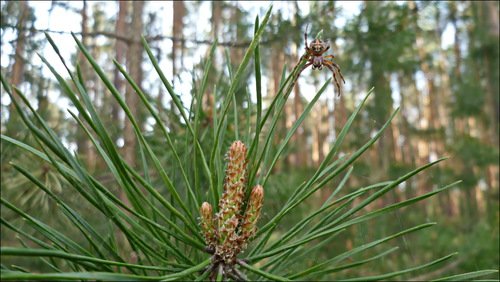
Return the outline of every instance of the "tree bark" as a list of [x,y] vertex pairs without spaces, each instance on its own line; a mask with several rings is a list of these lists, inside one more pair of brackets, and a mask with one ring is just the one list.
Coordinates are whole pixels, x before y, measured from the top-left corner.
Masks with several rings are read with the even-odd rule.
[[183,20],[185,13],[185,5],[183,1],[173,1],[173,30],[172,30],[174,38],[181,38],[181,41],[173,41],[172,52],[172,60],[173,78],[178,74],[177,59],[178,61],[178,53],[183,47]]
[[[499,26],[498,2],[488,1],[481,2],[483,14],[481,18],[486,22],[484,24],[488,40],[482,44],[491,44],[488,52],[483,52],[483,59],[486,72],[486,76],[487,80],[486,87],[487,92],[486,99],[485,111],[488,115],[490,121],[489,123],[488,134],[485,138],[490,145],[498,148],[499,138],[499,67]],[[497,197],[491,195],[498,195],[499,191],[499,167],[498,163],[486,166],[486,179],[488,188],[485,192],[485,197],[487,214],[489,222],[494,222],[495,218],[494,216]]]
[[[381,127],[388,119],[390,114],[393,110],[393,101],[391,95],[391,91],[388,74],[385,70],[384,67],[376,63],[379,59],[376,53],[370,52],[369,55],[369,60],[371,63],[371,75],[370,82],[374,87],[374,93],[373,97],[374,101],[374,105],[371,109],[372,111],[372,115],[375,120],[377,127]],[[390,168],[390,164],[394,161],[394,147],[392,127],[389,126],[386,130],[383,135],[377,143],[379,169],[375,178],[380,180],[386,175]],[[368,32],[376,28],[378,24],[373,16],[377,11],[377,3],[365,1],[366,10],[367,12]]]
[[[28,20],[29,12],[28,1],[19,1],[20,15],[16,26],[18,33],[16,41],[15,52],[14,57],[14,61],[11,72],[11,81],[12,85],[18,86],[23,82],[25,62],[26,36],[27,32],[25,28],[26,22]],[[18,127],[18,123],[20,120],[13,102],[11,102],[9,106],[9,118],[6,124],[6,130],[9,136],[16,136],[19,134]],[[13,94],[12,98],[18,101],[17,94]]]
[[[119,36],[127,36],[127,20],[129,6],[130,6],[128,1],[118,1],[119,10],[115,26],[115,33]],[[127,45],[124,41],[116,39],[115,42],[115,57],[116,61],[122,65],[126,64]],[[125,85],[124,80],[117,67],[114,70],[114,76],[113,83],[117,90],[123,95],[125,95]],[[120,115],[121,109],[117,103],[112,103],[112,110],[111,114],[112,122],[117,128],[121,128]],[[118,138],[118,131],[114,139]]]
[[[142,59],[143,49],[139,39],[141,34],[143,33],[143,23],[142,18],[144,5],[144,1],[133,1],[133,8],[131,30],[130,34],[133,36],[132,44],[128,49],[127,62],[129,73],[132,78],[141,89],[142,71],[141,65]],[[124,156],[125,160],[130,166],[134,167],[136,164],[137,142],[131,122],[127,119],[125,119],[124,136]],[[125,99],[127,104],[130,109],[132,115],[137,118],[138,116],[138,97],[130,85],[127,84],[126,96]]]
[[[408,100],[418,100],[414,98],[418,95],[418,90],[414,87],[415,83],[411,78],[412,77],[405,74],[399,74],[398,79],[400,90],[400,105],[401,109],[400,126],[400,133],[403,138],[403,143],[401,147],[401,162],[409,167],[416,167],[416,152],[412,140],[409,123],[407,115],[409,107],[413,107],[413,103]],[[405,195],[407,199],[412,198],[415,194],[413,190],[415,180],[410,179],[406,182]]]
[[[77,141],[77,145],[79,153],[83,158],[86,165],[89,171],[94,171],[95,169],[97,156],[92,146],[92,143],[83,130],[79,130]],[[83,53],[79,51],[77,59],[83,79],[83,83],[86,90],[90,97],[92,90],[88,88],[90,84],[85,82],[95,79],[90,70],[89,65]],[[81,41],[84,46],[88,48],[90,44],[90,38],[85,35],[89,32],[88,21],[88,13],[87,11],[88,5],[87,1],[83,1],[83,6],[81,12],[80,12],[82,20],[81,25],[82,32],[82,36]],[[79,117],[83,120],[83,116],[79,113]],[[91,84],[95,85],[96,83]]]
[[[142,79],[142,68],[141,68],[143,49],[140,41],[140,37],[143,32],[143,21],[142,19],[144,7],[144,1],[134,1],[132,4],[132,20],[129,34],[130,34],[131,43],[127,50],[126,57],[128,73],[140,88]],[[137,163],[137,140],[131,123],[129,119],[125,117],[123,135],[124,141],[123,152],[125,161],[132,167],[136,167]],[[142,124],[138,115],[138,105],[139,103],[138,96],[130,85],[126,84],[125,101],[130,110],[131,114],[135,117],[140,127]],[[120,253],[125,257],[130,257],[130,262],[135,263],[138,255],[131,249],[123,233],[117,229],[116,233],[117,239],[122,247]],[[124,190],[120,188],[118,197],[126,206],[130,206],[130,202]]]
[[323,102],[319,101],[320,110],[319,114],[320,113],[319,117],[320,117],[318,126],[319,128],[319,136],[318,143],[319,151],[318,166],[325,158],[326,154],[328,151],[329,143],[327,140],[329,132],[329,125],[328,120],[329,116],[328,105],[326,101]]
[[[239,2],[235,1],[231,10],[230,22],[233,29],[234,29],[232,33],[232,41],[237,43],[238,39],[242,36],[240,29],[238,25],[241,23],[242,19],[242,13],[239,7],[238,8],[238,3]],[[245,51],[239,48],[230,48],[229,50],[231,62],[232,65],[234,70],[236,69],[236,65],[237,67],[241,62]]]
[[480,2],[486,15],[483,15],[487,22],[485,24],[487,32],[490,42],[484,42],[487,44],[491,44],[493,48],[490,48],[491,51],[483,53],[487,80],[487,111],[491,119],[490,134],[491,144],[497,145],[499,141],[499,108],[499,55],[499,25],[498,2],[488,1]]
[[28,1],[19,1],[20,17],[17,24],[18,32],[18,36],[16,41],[15,54],[15,60],[12,69],[12,76],[11,81],[13,85],[19,85],[23,80],[23,75],[25,63],[24,59],[24,55],[26,42],[26,32],[24,28],[25,27],[29,12],[29,8],[27,2]]
[[[302,124],[297,130],[291,140],[297,149],[294,153],[290,155],[293,158],[289,160],[289,163],[295,167],[303,167],[305,163],[307,157],[305,148],[307,143],[305,138],[306,138],[305,130]],[[298,82],[296,82],[293,90],[294,94],[293,103],[293,108],[292,110],[294,118],[293,122],[296,122],[302,113],[304,108],[302,98],[300,86]],[[292,42],[292,54],[291,58],[294,63],[299,61],[300,57],[304,51],[300,48],[300,44],[296,42]],[[298,22],[300,17],[299,13],[300,9],[299,9],[297,1],[293,1],[291,14],[293,14],[292,21],[292,25],[298,28]]]
[[[419,60],[420,67],[424,75],[426,84],[427,95],[422,95],[422,118],[420,121],[421,130],[427,131],[428,135],[433,130],[440,128],[439,121],[439,115],[437,107],[439,91],[434,82],[434,78],[437,74],[430,66],[426,59],[427,55],[424,36],[421,30],[415,21],[413,25],[417,28],[416,37],[416,43],[417,53]],[[429,158],[432,153],[437,154],[436,136],[432,136],[431,138],[419,139],[419,165],[423,165],[429,161]],[[427,181],[421,181],[418,190],[422,193],[428,192],[431,188],[431,184]],[[417,21],[418,15],[417,16],[418,10],[416,4],[411,0],[410,5],[415,14],[413,19]]]
[[212,35],[214,39],[218,39],[219,37],[219,32],[221,24],[222,18],[222,2],[218,1],[213,1],[212,4],[212,16],[211,20],[212,26]]

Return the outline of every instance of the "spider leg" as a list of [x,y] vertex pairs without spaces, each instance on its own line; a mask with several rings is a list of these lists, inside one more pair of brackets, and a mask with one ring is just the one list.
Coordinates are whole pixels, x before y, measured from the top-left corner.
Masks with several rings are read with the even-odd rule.
[[308,67],[314,63],[311,62],[309,62],[305,64],[299,72],[298,75],[300,75],[300,73]]
[[[332,71],[335,84],[336,84],[337,94],[338,98],[341,94],[341,87],[336,75],[336,72],[334,68],[331,64],[333,62],[328,61],[324,61],[324,65],[326,66]],[[340,75],[340,72],[339,73]]]
[[294,79],[293,83],[291,84],[294,84],[302,72],[304,70],[308,67],[312,65],[312,63],[310,60],[309,62],[305,64],[302,68],[297,74]]
[[309,50],[307,49],[306,48],[306,53],[303,55],[301,57],[298,63],[299,65],[300,61],[305,60],[309,60],[310,58]]
[[310,49],[308,48],[307,37],[308,23],[306,25],[306,29],[304,35],[305,40],[305,44],[306,50]]
[[302,72],[304,70],[311,65],[312,65],[312,59],[310,59],[308,63],[305,64],[302,68],[293,78],[293,79],[288,87],[285,92],[285,93],[289,93],[291,92],[291,88],[294,86],[298,79],[298,78]]
[[333,59],[336,57],[333,55],[327,55],[322,58],[326,59]]
[[321,55],[328,51],[330,49],[330,45],[325,46],[327,47],[319,54]]
[[336,69],[337,67],[338,72],[344,83],[345,83],[345,80],[341,72],[340,66],[334,62],[333,61],[329,61]]
[[345,84],[345,80],[340,70],[341,69],[338,69],[338,73],[340,76],[344,84]]

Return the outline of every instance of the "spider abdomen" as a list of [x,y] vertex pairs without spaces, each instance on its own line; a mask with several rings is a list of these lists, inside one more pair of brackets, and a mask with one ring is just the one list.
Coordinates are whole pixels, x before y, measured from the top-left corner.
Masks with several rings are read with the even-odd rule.
[[313,59],[313,69],[319,68],[317,69],[322,69],[323,62],[324,60],[322,56],[314,56]]

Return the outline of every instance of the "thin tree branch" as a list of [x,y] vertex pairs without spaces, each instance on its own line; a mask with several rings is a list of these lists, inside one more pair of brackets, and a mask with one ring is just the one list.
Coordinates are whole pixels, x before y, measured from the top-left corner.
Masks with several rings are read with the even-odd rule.
[[[113,32],[101,31],[94,31],[85,33],[79,32],[74,32],[74,34],[83,35],[90,37],[94,37],[103,36],[126,42],[127,44],[131,44],[134,41],[140,41],[139,37],[137,39],[127,36],[119,35]],[[145,39],[149,42],[159,41],[167,39],[176,42],[180,42],[184,43],[189,42],[195,44],[212,45],[214,41],[210,40],[201,40],[180,38],[171,36],[161,35],[156,35],[152,36],[146,36]],[[16,25],[5,24],[0,28],[12,28],[18,30],[29,30],[32,32],[36,32],[40,33],[43,32],[61,34],[70,34],[70,32],[64,31],[59,31],[47,29],[25,28],[19,29]],[[236,48],[246,48],[250,45],[251,41],[249,40],[247,41],[243,41],[217,42],[217,46],[224,46]],[[261,45],[268,45],[273,42],[278,40],[280,37],[275,37],[269,40],[260,42]]]

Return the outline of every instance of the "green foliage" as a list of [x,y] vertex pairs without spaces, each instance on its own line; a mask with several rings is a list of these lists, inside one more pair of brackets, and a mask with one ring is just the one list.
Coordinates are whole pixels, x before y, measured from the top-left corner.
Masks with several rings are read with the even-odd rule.
[[498,162],[499,154],[498,148],[488,146],[476,138],[471,136],[465,135],[459,138],[453,145],[451,149],[461,161],[468,164],[472,164],[483,168],[490,164],[494,164]]
[[470,77],[468,77],[463,79],[463,81],[459,81],[453,86],[454,92],[454,101],[451,105],[452,111],[452,115],[456,117],[481,116],[483,113],[484,104],[485,100],[485,94],[478,83],[478,81]]
[[[181,117],[182,129],[179,133],[167,127],[154,106],[121,65],[115,64],[139,97],[142,105],[156,121],[156,128],[150,136],[143,134],[128,105],[102,69],[78,39],[74,36],[76,43],[92,67],[123,111],[133,127],[142,161],[137,168],[127,163],[112,140],[100,114],[92,103],[80,77],[72,73],[63,61],[71,80],[65,80],[45,58],[41,58],[57,79],[59,85],[78,111],[70,113],[96,149],[100,161],[112,177],[112,185],[103,183],[83,165],[80,157],[69,150],[46,120],[38,112],[19,88],[9,85],[2,75],[2,85],[11,98],[21,119],[36,141],[36,146],[2,134],[2,141],[18,147],[25,154],[49,167],[67,184],[63,187],[79,197],[81,204],[66,201],[51,186],[54,181],[46,181],[27,166],[13,163],[13,167],[57,204],[59,216],[66,218],[67,225],[63,227],[45,223],[37,212],[27,211],[2,195],[2,208],[16,215],[16,219],[2,218],[2,226],[17,234],[22,248],[11,242],[0,249],[2,258],[13,257],[26,259],[16,261],[20,266],[2,264],[2,280],[203,280],[210,271],[205,268],[212,262],[206,251],[197,218],[201,202],[206,201],[217,207],[223,179],[225,147],[237,137],[246,141],[248,148],[249,186],[264,185],[264,205],[261,226],[238,266],[251,280],[262,279],[285,281],[291,279],[316,279],[346,278],[363,281],[396,278],[437,265],[451,258],[455,253],[431,257],[427,261],[399,269],[350,277],[343,272],[384,258],[398,248],[378,248],[397,238],[434,226],[434,222],[420,223],[391,232],[384,232],[372,240],[345,250],[340,249],[312,263],[309,258],[342,233],[443,192],[457,183],[453,183],[408,199],[379,206],[373,205],[412,177],[439,163],[441,159],[417,168],[399,169],[402,173],[385,181],[344,190],[353,171],[353,164],[378,140],[398,112],[394,111],[373,135],[365,134],[355,150],[343,156],[339,153],[347,137],[356,127],[359,117],[373,90],[369,91],[350,115],[328,153],[318,168],[283,180],[273,170],[285,152],[294,133],[307,117],[313,106],[331,80],[325,82],[277,146],[273,149],[274,131],[283,114],[285,103],[292,89],[291,85],[305,61],[300,61],[288,75],[285,68],[280,86],[267,110],[260,104],[256,105],[255,123],[239,124],[239,116],[254,117],[252,110],[236,106],[236,98],[248,67],[253,57],[257,81],[261,81],[259,41],[272,14],[270,8],[260,23],[256,20],[255,34],[238,68],[229,72],[229,85],[213,91],[221,105],[214,108],[213,117],[206,128],[202,126],[202,100],[211,67],[214,44],[206,61],[202,81],[196,88],[193,105],[187,110],[162,70],[144,38],[142,42],[149,58]],[[39,274],[25,264],[34,257],[50,269]],[[103,222],[101,226],[86,218],[85,209],[87,205],[92,207],[97,217]],[[311,204],[311,198],[326,191],[327,196],[319,207]],[[471,273],[461,278],[476,277],[497,272],[497,270]],[[126,202],[115,195],[110,186],[116,186],[125,196]],[[47,39],[59,56],[59,51],[48,34]],[[162,140],[168,155],[159,154]],[[262,101],[260,83],[257,84],[258,101]],[[78,230],[77,235],[69,233],[69,229]]]

